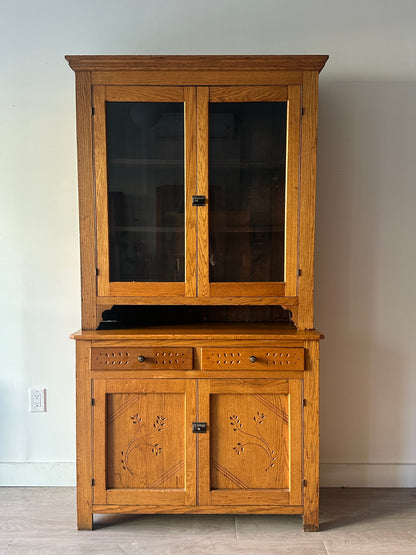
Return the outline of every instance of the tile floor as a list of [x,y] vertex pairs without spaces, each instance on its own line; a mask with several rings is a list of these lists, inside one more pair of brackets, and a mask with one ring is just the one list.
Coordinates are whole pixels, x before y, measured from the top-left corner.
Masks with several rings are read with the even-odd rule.
[[321,531],[317,533],[303,533],[301,517],[285,515],[221,515],[183,515],[95,516],[95,531],[79,533],[76,529],[74,488],[11,488],[0,488],[0,554],[9,553],[26,555],[118,554],[162,555],[167,554],[254,554],[326,555],[363,554],[416,555],[416,489],[361,489],[325,488],[321,490]]

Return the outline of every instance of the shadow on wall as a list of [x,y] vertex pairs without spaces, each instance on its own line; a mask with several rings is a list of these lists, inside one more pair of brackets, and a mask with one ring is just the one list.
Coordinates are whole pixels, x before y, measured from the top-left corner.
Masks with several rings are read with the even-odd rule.
[[[413,109],[415,89],[407,84],[398,84],[403,102],[392,112],[393,88],[393,83],[322,83],[321,85],[319,124],[316,261],[315,269],[316,309],[315,326],[327,336],[321,347],[321,454],[322,462],[337,463],[380,463],[411,462],[416,455],[407,424],[409,418],[416,419],[416,414],[406,382],[412,374],[412,362],[406,354],[394,315],[408,290],[400,290],[394,260],[399,264],[406,262],[405,250],[398,254],[396,246],[403,238],[400,228],[410,209],[405,198],[415,190],[408,172],[401,169],[415,163],[409,152],[403,150],[403,140],[408,138],[410,122],[405,111]],[[401,184],[403,196],[395,211],[391,201],[397,194],[398,180]],[[404,238],[410,247],[414,240],[414,234]],[[409,310],[409,327],[414,321]]]

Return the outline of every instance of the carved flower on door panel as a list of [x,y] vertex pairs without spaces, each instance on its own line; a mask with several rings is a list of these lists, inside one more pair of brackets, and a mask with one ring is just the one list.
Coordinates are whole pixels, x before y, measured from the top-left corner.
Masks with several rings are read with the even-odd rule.
[[162,432],[166,423],[166,417],[158,415],[154,418],[152,431],[146,433],[145,426],[142,419],[138,413],[136,413],[130,417],[133,424],[137,428],[134,435],[127,445],[127,447],[121,453],[122,457],[121,461],[123,469],[128,471],[132,476],[134,473],[129,465],[129,459],[132,452],[143,445],[151,448],[151,452],[156,456],[160,455],[163,451],[163,447],[158,443],[152,443],[150,440],[151,436],[158,432]]
[[276,456],[275,450],[271,449],[269,442],[264,437],[259,428],[264,422],[266,418],[265,414],[261,412],[257,412],[253,419],[255,423],[256,434],[249,433],[243,429],[243,424],[238,415],[229,416],[230,424],[233,428],[233,431],[241,434],[251,439],[244,442],[238,442],[233,448],[236,454],[241,455],[248,446],[257,447],[265,451],[269,459],[269,463],[265,470],[267,471],[275,466]]

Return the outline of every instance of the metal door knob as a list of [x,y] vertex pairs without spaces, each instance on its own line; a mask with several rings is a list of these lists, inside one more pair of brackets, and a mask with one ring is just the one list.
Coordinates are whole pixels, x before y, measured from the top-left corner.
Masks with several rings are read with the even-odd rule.
[[145,361],[145,357],[141,355],[139,357],[138,355],[138,360],[141,364],[142,363]]
[[251,355],[249,359],[251,363],[255,363],[257,361],[257,357],[253,355],[252,357]]

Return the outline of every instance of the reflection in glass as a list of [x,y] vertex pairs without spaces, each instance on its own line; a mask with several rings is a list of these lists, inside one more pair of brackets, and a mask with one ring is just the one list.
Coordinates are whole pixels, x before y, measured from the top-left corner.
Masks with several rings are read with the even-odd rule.
[[286,102],[264,103],[210,103],[209,108],[209,208],[210,282],[273,282],[284,281],[285,208],[285,183],[287,107]]
[[184,106],[179,103],[122,102],[106,102],[106,109],[109,235],[110,281],[167,282],[183,282],[185,278],[184,193]]

